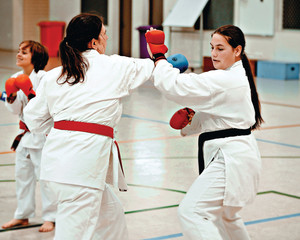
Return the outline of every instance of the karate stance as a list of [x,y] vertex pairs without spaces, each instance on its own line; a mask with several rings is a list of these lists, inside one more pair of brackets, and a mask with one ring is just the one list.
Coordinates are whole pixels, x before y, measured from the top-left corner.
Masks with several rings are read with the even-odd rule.
[[252,130],[257,129],[263,121],[260,111],[260,104],[250,65],[245,53],[245,40],[243,32],[237,26],[227,25],[219,28],[212,34],[211,43],[211,56],[215,70],[199,74],[180,74],[178,70],[172,68],[168,62],[163,59],[166,52],[164,46],[164,36],[162,31],[151,30],[146,33],[149,50],[155,60],[154,85],[169,99],[183,106],[190,108],[196,112],[190,124],[181,130],[182,135],[201,133],[199,137],[199,175],[190,188],[181,203],[178,212],[184,235],[187,239],[200,240],[246,240],[250,239],[243,222],[238,212],[247,204],[253,201],[257,193],[261,167],[261,158]]
[[122,110],[122,98],[129,95],[131,91],[145,82],[151,77],[154,67],[153,61],[149,59],[136,59],[117,55],[107,56],[105,52],[108,37],[101,18],[96,15],[84,13],[74,17],[67,26],[66,36],[60,44],[60,55],[62,66],[47,72],[44,83],[37,91],[37,97],[31,100],[25,110],[25,120],[30,131],[36,133],[42,131],[44,127],[54,124],[46,140],[42,155],[41,178],[50,188],[58,201],[58,208],[56,222],[55,240],[93,239],[98,240],[128,240],[128,235],[123,207],[117,196],[107,183],[112,183],[121,190],[127,189],[118,159],[117,145],[114,140],[114,129],[121,118]]
[[[5,104],[8,110],[15,114],[18,114],[20,119],[20,129],[11,149],[16,151],[15,171],[16,185],[17,207],[13,219],[1,226],[5,229],[21,225],[29,225],[29,218],[35,217],[35,193],[36,183],[40,175],[40,166],[42,150],[46,139],[46,131],[42,133],[31,133],[28,129],[25,123],[23,110],[28,103],[35,95],[35,91],[41,82],[45,72],[43,70],[48,61],[48,53],[44,46],[37,42],[31,40],[20,42],[16,65],[22,68],[23,70],[14,74],[12,77],[7,80],[5,85],[7,95]],[[44,232],[52,231],[54,227],[56,208],[55,200],[53,199],[49,190],[41,181],[40,187],[42,202],[42,217],[44,222],[39,231]],[[38,105],[36,110],[39,110]]]

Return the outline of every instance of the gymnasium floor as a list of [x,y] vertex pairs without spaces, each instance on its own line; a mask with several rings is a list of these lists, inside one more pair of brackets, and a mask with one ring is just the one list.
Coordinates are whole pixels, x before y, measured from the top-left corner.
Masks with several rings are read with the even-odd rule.
[[[119,124],[117,137],[121,150],[129,191],[125,193],[118,193],[124,206],[130,236],[130,240],[185,239],[182,235],[177,216],[177,207],[189,187],[197,176],[197,136],[180,137],[179,132],[170,128],[168,122],[173,113],[182,107],[167,100],[153,87],[152,83],[148,82],[124,99],[123,116]],[[258,142],[262,157],[263,165],[263,171],[258,195],[254,203],[244,208],[241,213],[252,240],[300,240],[300,138],[300,89],[299,80],[291,80],[287,81],[266,79],[257,79],[257,83],[262,105],[262,114],[265,120],[261,130],[254,133]],[[18,117],[7,111],[2,101],[0,103],[0,226],[12,218],[16,207],[14,172],[14,163],[15,153],[10,151],[10,145],[17,132],[18,124]],[[42,222],[41,217],[41,207],[39,191],[37,189],[37,200],[36,217],[30,220],[31,225],[27,228],[18,228],[10,230],[0,229],[0,240],[48,240],[53,239],[54,233],[39,233],[38,229]],[[0,52],[0,90],[4,90],[4,83],[7,78],[18,70],[15,65],[15,53],[5,52]]]

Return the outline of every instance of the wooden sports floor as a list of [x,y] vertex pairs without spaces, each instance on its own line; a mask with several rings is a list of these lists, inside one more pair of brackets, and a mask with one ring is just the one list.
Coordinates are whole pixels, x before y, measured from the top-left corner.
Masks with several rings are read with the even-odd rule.
[[[119,124],[117,138],[121,150],[129,191],[125,193],[118,193],[124,207],[130,236],[130,240],[136,240],[185,239],[182,233],[177,216],[177,208],[184,195],[197,176],[197,135],[182,138],[178,132],[167,125],[173,113],[182,107],[166,99],[153,86],[151,82],[147,82],[123,100],[124,106],[123,115]],[[257,84],[262,106],[262,114],[265,121],[260,131],[254,132],[261,152],[263,164],[263,171],[258,194],[254,203],[244,208],[241,213],[252,240],[300,240],[300,80],[277,80],[256,78]],[[0,225],[10,220],[13,216],[16,206],[14,174],[15,162],[15,153],[10,151],[10,147],[18,129],[18,116],[12,114],[5,109],[4,101],[0,104]],[[30,220],[30,227],[7,230],[0,229],[0,240],[52,240],[55,232],[45,233],[39,233],[38,229],[42,222],[40,196],[38,188],[36,194],[37,202],[36,217]],[[4,84],[6,79],[19,70],[15,65],[15,53],[5,52],[0,52],[0,90],[4,90]],[[51,63],[56,64],[54,58]]]

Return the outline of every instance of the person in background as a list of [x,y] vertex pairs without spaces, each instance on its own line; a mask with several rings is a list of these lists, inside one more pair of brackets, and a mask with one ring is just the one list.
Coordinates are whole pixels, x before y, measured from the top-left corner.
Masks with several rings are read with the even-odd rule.
[[[40,166],[42,150],[46,139],[47,132],[41,133],[31,133],[28,129],[25,122],[23,110],[30,100],[35,97],[35,91],[40,84],[45,73],[44,69],[49,59],[47,49],[41,44],[31,40],[20,42],[18,53],[16,57],[16,65],[23,70],[16,73],[6,81],[5,86],[7,95],[4,99],[7,109],[14,114],[19,115],[20,120],[19,124],[20,128],[18,135],[15,139],[11,148],[16,152],[15,169],[17,207],[13,219],[1,226],[5,229],[20,225],[24,226],[29,224],[29,218],[35,217],[35,195],[36,183],[40,175]],[[44,222],[38,231],[42,232],[48,232],[54,229],[56,206],[55,202],[46,186],[40,181],[40,187],[42,202],[42,217]]]
[[5,102],[6,98],[6,91],[1,92],[0,90],[0,100],[4,102]]
[[115,55],[109,56],[105,54],[108,37],[101,17],[94,14],[82,13],[72,18],[67,27],[65,38],[61,41],[59,49],[62,66],[49,71],[46,75],[42,86],[38,90],[37,95],[25,108],[25,120],[30,131],[36,133],[40,132],[54,121],[54,126],[47,137],[42,156],[41,179],[50,187],[58,202],[58,207],[55,230],[55,240],[64,240],[83,239],[124,240],[128,239],[128,234],[123,207],[120,201],[108,183],[112,184],[121,190],[126,191],[127,187],[118,158],[117,146],[114,137],[114,131],[121,117],[122,111],[122,98],[128,95],[151,77],[154,67],[152,59],[138,59]]
[[[199,175],[190,188],[180,204],[178,211],[184,235],[187,239],[200,240],[250,240],[249,236],[239,212],[245,205],[252,202],[257,194],[261,168],[261,159],[255,138],[252,131],[258,129],[263,121],[260,109],[260,102],[248,59],[245,53],[245,37],[240,28],[232,25],[225,25],[215,30],[211,36],[211,56],[215,70],[198,74],[193,73],[181,74],[164,59],[165,50],[164,45],[164,36],[162,31],[152,29],[145,34],[149,51],[156,61],[153,76],[154,85],[169,99],[181,105],[196,111],[189,125],[185,123],[186,127],[181,130],[182,136],[196,133],[200,133],[199,140]],[[185,115],[189,117],[188,111]]]

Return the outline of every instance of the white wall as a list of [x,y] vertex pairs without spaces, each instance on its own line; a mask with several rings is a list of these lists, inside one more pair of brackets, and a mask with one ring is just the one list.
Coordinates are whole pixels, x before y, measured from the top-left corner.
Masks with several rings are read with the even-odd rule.
[[[118,43],[119,37],[119,0],[108,0],[108,25],[104,27],[106,27],[107,33],[109,37],[107,44],[106,54],[110,55],[114,53],[118,53],[118,49],[119,45]],[[50,12],[49,16],[50,20],[55,21],[64,21],[67,25],[73,17],[81,12],[81,0],[50,0]]]
[[23,41],[23,0],[14,0],[12,1],[13,5],[13,11],[12,16],[14,16],[12,19],[12,48],[18,49],[18,47],[21,41]]
[[[246,35],[246,51],[250,58],[300,62],[300,46],[299,42],[300,36],[300,30],[283,30],[281,26],[282,20],[282,12],[283,0],[274,0],[276,4],[275,9],[275,33],[273,37],[254,36]],[[23,8],[23,0],[0,0],[0,19],[1,23],[0,34],[0,49],[14,50],[22,40],[23,32],[23,24],[22,20]],[[202,48],[204,56],[210,56],[210,35],[212,31],[204,31],[203,41],[201,44],[199,33],[194,34],[174,32],[171,35],[171,46],[170,53],[181,53],[185,55],[190,62],[199,61],[200,48]],[[149,0],[132,0],[132,57],[139,57],[139,32],[136,28],[143,25],[148,25],[149,11]],[[109,38],[106,53],[109,55],[118,53],[119,49],[119,0],[108,0],[108,25],[106,26]],[[71,18],[80,12],[81,0],[49,0],[50,13],[49,14],[50,20],[65,21],[67,25]],[[164,20],[169,13],[177,0],[163,0],[163,14]],[[234,16],[234,22],[237,22],[238,13],[235,7]],[[237,5],[239,0],[235,0],[235,6]]]
[[109,38],[107,42],[106,54],[110,55],[119,53],[119,0],[108,0],[108,25],[106,26],[107,34]]
[[62,21],[66,22],[66,24],[76,15],[80,13],[81,9],[81,1],[79,0],[71,0],[73,1],[67,0],[49,0],[49,20],[52,21]]
[[[250,58],[254,59],[265,60],[285,61],[292,62],[300,62],[300,46],[299,42],[300,36],[300,30],[285,30],[281,28],[282,20],[282,12],[283,0],[275,0],[275,31],[274,36],[270,37],[246,35],[246,52]],[[175,32],[171,32],[171,45],[170,54],[181,53],[185,55],[189,61],[191,63],[199,61],[200,48],[202,47],[204,57],[205,56],[210,56],[210,35],[213,31],[206,30],[204,33],[203,43],[200,42],[200,36],[198,32],[193,33]],[[164,0],[164,19],[177,1],[176,0]],[[234,15],[234,22],[237,22],[237,13],[235,8]],[[235,7],[237,4],[239,0],[235,0]],[[179,30],[187,30],[185,29],[176,29]]]
[[139,49],[140,43],[139,36],[139,32],[137,29],[138,27],[148,25],[149,13],[149,1],[147,0],[132,0],[132,36],[131,53],[132,57],[140,57],[140,47]]
[[12,41],[13,37],[12,33],[13,23],[12,19],[13,15],[13,9],[12,2],[10,1],[4,0],[0,0],[0,20],[2,24],[1,23],[0,34],[0,48],[3,49],[8,49],[12,48]]
[[1,24],[0,33],[0,49],[8,50],[17,49],[19,44],[23,39],[23,4],[23,0],[0,0],[0,20]]
[[[107,34],[109,38],[107,42],[106,54],[110,55],[114,54],[118,54],[119,50],[119,0],[108,0],[108,23],[106,26]],[[139,31],[135,29],[142,25],[148,25],[148,17],[149,7],[148,0],[132,0],[132,53],[131,53],[133,57],[139,57]],[[65,21],[67,25],[72,18],[81,11],[81,0],[50,0],[50,20]],[[72,4],[69,3],[72,2]]]

